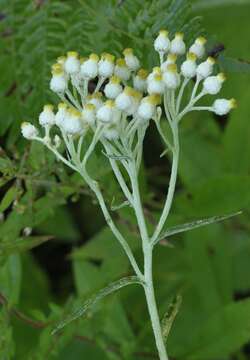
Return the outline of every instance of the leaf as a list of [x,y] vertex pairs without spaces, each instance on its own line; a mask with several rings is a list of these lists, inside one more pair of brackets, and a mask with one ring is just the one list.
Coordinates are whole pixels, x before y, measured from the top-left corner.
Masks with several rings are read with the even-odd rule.
[[173,300],[169,306],[168,305],[168,310],[164,317],[162,321],[162,329],[163,337],[165,341],[166,342],[171,329],[174,321],[178,313],[182,302],[182,298],[181,295],[177,295]]
[[11,254],[29,250],[53,238],[52,236],[31,236],[27,237],[21,237],[15,240],[16,241],[4,242],[0,243],[0,257],[2,256],[3,257],[11,255]]
[[130,160],[132,159],[128,156],[124,155],[118,156],[110,154],[108,154],[103,151],[101,152],[108,158],[115,160],[120,160],[118,161],[126,160]]
[[216,216],[205,219],[198,220],[180,225],[175,226],[170,228],[159,236],[159,238],[153,243],[155,244],[166,237],[167,237],[180,233],[195,229],[204,226],[212,224],[218,222],[223,221],[232,217],[242,214],[241,210],[238,212],[221,216]]
[[15,186],[14,186],[10,188],[4,196],[0,204],[0,212],[2,212],[6,210],[16,198],[19,192],[17,187]]
[[250,337],[250,319],[249,315],[250,311],[250,299],[229,304],[218,311],[208,318],[204,325],[200,327],[199,339],[197,339],[197,343],[189,353],[184,356],[185,359],[190,360],[199,360],[201,359],[206,360],[224,358],[228,358],[231,353],[237,351],[242,346],[248,342]]
[[88,309],[93,307],[96,303],[106,296],[116,291],[125,286],[132,284],[142,284],[141,280],[136,276],[130,276],[132,277],[127,277],[114,282],[110,284],[106,287],[102,289],[86,301],[84,302],[82,306],[71,314],[58,324],[56,328],[53,330],[52,334],[54,334],[74,320],[82,316]]

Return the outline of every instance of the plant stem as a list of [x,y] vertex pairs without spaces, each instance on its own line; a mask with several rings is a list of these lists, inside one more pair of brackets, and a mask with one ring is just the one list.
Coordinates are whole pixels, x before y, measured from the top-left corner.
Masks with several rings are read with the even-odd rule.
[[154,334],[156,345],[158,352],[160,360],[168,360],[168,356],[166,350],[163,338],[161,326],[158,311],[156,302],[153,282],[152,271],[152,259],[153,247],[149,246],[144,249],[145,271],[145,287],[144,285],[146,299],[149,313]]

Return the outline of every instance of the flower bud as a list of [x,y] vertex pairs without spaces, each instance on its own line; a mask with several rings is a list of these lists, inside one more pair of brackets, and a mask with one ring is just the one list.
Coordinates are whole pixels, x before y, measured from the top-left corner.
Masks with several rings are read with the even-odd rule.
[[140,69],[135,77],[134,76],[133,83],[133,87],[137,90],[141,92],[145,92],[147,87],[147,83],[146,78],[147,80],[148,72],[146,70],[142,69]]
[[67,53],[67,58],[64,64],[64,68],[66,72],[67,73],[71,75],[78,73],[80,69],[80,61],[78,57],[78,53],[74,51],[71,51]]
[[188,78],[192,78],[196,75],[196,71],[197,67],[196,60],[197,59],[196,55],[192,53],[188,53],[187,55],[187,59],[182,63],[181,68],[181,72],[184,77]]
[[204,37],[198,37],[195,41],[193,45],[190,47],[189,52],[194,53],[197,57],[198,58],[202,58],[204,56],[205,52],[205,45],[207,41]]
[[62,127],[65,120],[65,119],[67,112],[67,105],[64,103],[59,103],[58,106],[58,110],[55,116],[55,123],[58,127]]
[[211,75],[213,71],[213,67],[215,63],[215,62],[214,58],[210,57],[207,57],[209,58],[205,61],[199,64],[197,68],[197,72],[196,72],[199,77],[204,79]]
[[31,140],[38,136],[38,131],[36,127],[35,126],[28,122],[23,122],[21,125],[21,132],[24,138]]
[[93,104],[95,107],[97,111],[102,105],[103,107],[102,94],[101,92],[97,92],[87,97],[88,103]]
[[157,52],[162,53],[166,53],[170,48],[170,41],[168,37],[168,31],[166,30],[161,30],[158,35],[154,42],[154,47]]
[[152,79],[148,81],[148,85],[147,89],[149,94],[163,94],[164,92],[165,87],[165,83],[163,81],[162,74],[155,74]]
[[125,59],[119,58],[121,59],[117,59],[114,71],[114,75],[118,77],[123,81],[128,81],[130,79],[131,73],[131,72],[128,67],[126,63]]
[[66,133],[70,135],[78,135],[82,133],[84,129],[83,126],[81,114],[82,113],[74,108],[70,108],[67,112],[67,115],[64,122],[63,123],[63,128]]
[[97,119],[100,121],[104,123],[110,123],[113,121],[114,117],[115,104],[113,100],[109,100],[104,103],[104,104],[97,112]]
[[185,54],[186,50],[186,46],[184,40],[183,42],[184,34],[182,33],[176,33],[175,38],[171,41],[171,45],[170,49],[171,53],[178,55],[182,55]]
[[163,72],[167,70],[167,66],[170,64],[175,64],[177,59],[177,55],[175,54],[170,53],[169,55],[168,53],[167,59],[166,61],[162,63],[161,68],[161,69]]
[[96,109],[95,105],[91,103],[87,103],[84,107],[82,114],[83,120],[85,120],[88,124],[93,125],[95,124],[96,114]]
[[106,53],[104,53],[101,58],[101,59],[98,64],[98,72],[99,76],[106,78],[112,76],[114,71],[114,62],[115,58],[113,55]]
[[177,68],[176,64],[171,64],[169,65],[168,65],[167,69],[163,74],[163,80],[166,85],[168,89],[175,89],[179,86],[180,82],[180,77],[178,73],[177,72]]
[[140,65],[140,63],[138,59],[134,54],[132,49],[128,48],[123,51],[123,52],[126,64],[128,66],[129,70],[133,71],[137,71],[139,69]]
[[122,92],[123,88],[120,83],[120,79],[116,76],[112,76],[114,77],[111,77],[109,83],[105,86],[104,91],[105,94],[107,98],[114,99]]
[[226,100],[228,99],[216,99],[213,105],[213,109],[214,113],[221,116],[226,115],[234,108],[238,107],[235,99]]
[[93,79],[97,76],[98,72],[98,63],[99,59],[98,55],[94,54],[91,54],[87,60],[82,62],[80,71],[83,78],[88,79]]
[[55,116],[53,110],[53,105],[48,104],[50,105],[45,105],[42,112],[40,113],[39,118],[39,122],[41,126],[51,126],[55,124]]
[[57,93],[61,93],[63,94],[66,90],[68,85],[66,84],[68,83],[61,64],[57,63],[52,66],[52,77],[50,81],[50,88],[53,92]]
[[115,101],[116,106],[119,110],[124,111],[128,110],[132,105],[132,98],[134,89],[130,87],[125,87],[124,91],[119,95],[118,96]]
[[224,74],[222,73],[221,73],[216,76],[211,76],[205,79],[203,83],[203,91],[208,94],[213,95],[214,95],[218,94],[221,89],[222,85],[225,80],[226,79]]
[[138,112],[137,110],[138,115],[142,120],[147,121],[151,119],[154,116],[156,109],[157,104],[160,102],[160,97],[156,95],[153,95],[143,98],[138,108]]

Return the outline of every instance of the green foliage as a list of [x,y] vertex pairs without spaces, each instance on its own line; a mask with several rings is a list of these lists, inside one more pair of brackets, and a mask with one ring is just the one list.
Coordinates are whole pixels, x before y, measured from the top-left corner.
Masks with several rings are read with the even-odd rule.
[[[197,114],[185,119],[181,133],[181,161],[179,181],[173,211],[169,219],[167,231],[176,234],[169,248],[163,239],[155,251],[155,273],[157,297],[163,319],[172,298],[181,292],[183,301],[177,316],[172,322],[177,307],[173,306],[168,312],[166,330],[171,331],[168,337],[170,355],[178,360],[229,359],[235,354],[240,360],[249,357],[242,347],[250,341],[249,324],[249,263],[250,253],[249,230],[250,188],[249,63],[250,48],[245,36],[249,31],[249,4],[243,1],[125,0],[86,1],[0,0],[0,68],[1,72],[0,93],[0,174],[1,199],[0,207],[0,359],[7,360],[80,359],[111,359],[142,360],[154,352],[152,333],[140,287],[127,287],[119,294],[111,294],[93,307],[96,292],[102,297],[124,284],[119,282],[99,294],[98,291],[109,283],[130,276],[129,264],[119,245],[105,225],[92,195],[77,175],[71,173],[38,144],[29,144],[20,137],[20,124],[24,119],[35,123],[42,104],[56,100],[48,89],[50,66],[59,55],[74,49],[85,55],[90,52],[113,51],[117,56],[124,47],[134,47],[137,54],[142,56],[145,68],[151,66],[156,58],[152,48],[153,37],[160,28],[168,27],[171,33],[184,30],[188,43],[206,28],[210,44],[223,43],[227,50],[219,56],[218,66],[230,74],[222,97],[236,96],[240,107],[225,120]],[[149,225],[153,226],[167,188],[168,163],[165,158],[158,160],[162,149],[157,138],[152,134],[145,144],[146,164],[141,175],[141,184]],[[101,185],[114,216],[140,262],[138,236],[131,209],[127,205],[108,169],[106,157],[101,153],[92,157],[90,171],[101,180]],[[227,221],[185,233],[176,224],[188,224],[195,219],[209,218],[217,214],[232,213],[243,209],[243,214]],[[86,310],[83,304],[90,297],[85,317],[79,318],[52,337],[51,332],[74,309]],[[33,233],[27,236],[24,229],[30,227]],[[201,26],[201,15],[205,16]]]

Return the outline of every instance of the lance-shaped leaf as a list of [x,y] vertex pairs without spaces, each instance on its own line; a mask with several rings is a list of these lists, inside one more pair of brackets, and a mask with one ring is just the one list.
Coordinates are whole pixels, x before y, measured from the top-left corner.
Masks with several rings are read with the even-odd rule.
[[194,229],[204,226],[208,225],[225,220],[230,218],[241,214],[242,212],[240,211],[238,212],[221,216],[216,216],[204,219],[198,220],[180,225],[175,226],[170,228],[161,234],[160,235],[154,242],[154,244],[158,243],[161,240],[167,237],[180,233]]
[[15,240],[16,241],[6,242],[1,242],[0,245],[0,257],[5,257],[15,253],[17,253],[29,250],[43,243],[52,239],[53,239],[53,236],[30,236],[26,237],[21,237]]
[[128,156],[124,155],[119,155],[107,154],[106,152],[102,151],[103,154],[108,158],[114,160],[120,160],[118,161],[126,160],[130,160],[132,159]]
[[143,282],[136,276],[129,276],[131,277],[126,277],[119,280],[111,283],[106,287],[102,289],[87,300],[82,304],[82,306],[69,315],[59,323],[58,324],[52,332],[52,334],[54,334],[74,320],[84,315],[88,309],[92,308],[93,306],[103,298],[112,293],[120,289],[121,288],[131,284],[139,284],[143,285]]
[[182,301],[182,297],[179,293],[173,300],[168,307],[167,313],[164,315],[161,326],[162,326],[162,331],[163,337],[165,341],[166,342],[171,329],[174,321],[179,311]]

